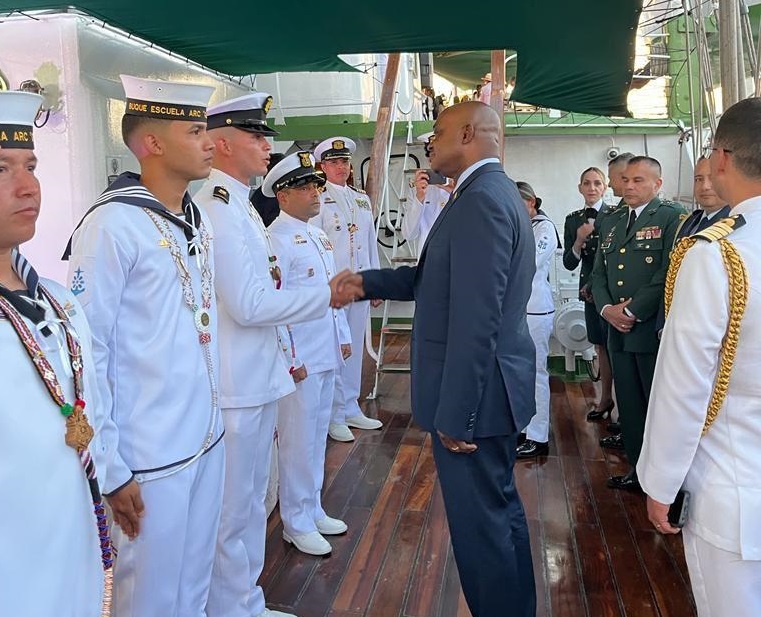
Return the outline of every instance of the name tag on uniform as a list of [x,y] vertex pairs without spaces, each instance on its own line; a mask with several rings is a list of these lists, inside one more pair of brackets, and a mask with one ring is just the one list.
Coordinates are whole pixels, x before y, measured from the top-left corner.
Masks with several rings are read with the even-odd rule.
[[296,234],[293,239],[295,245],[296,244],[306,244],[307,240],[302,236],[300,234]]
[[307,273],[307,277],[312,277],[315,275],[315,271],[314,268],[308,268]]
[[333,251],[333,247],[332,244],[328,238],[324,237],[320,237],[320,241],[324,248],[328,251]]

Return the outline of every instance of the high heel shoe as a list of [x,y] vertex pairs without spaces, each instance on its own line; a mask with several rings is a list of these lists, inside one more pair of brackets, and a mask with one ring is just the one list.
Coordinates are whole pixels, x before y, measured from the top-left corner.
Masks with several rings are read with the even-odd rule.
[[614,402],[611,400],[610,404],[603,409],[594,409],[588,412],[586,419],[589,422],[595,422],[608,419],[614,407]]

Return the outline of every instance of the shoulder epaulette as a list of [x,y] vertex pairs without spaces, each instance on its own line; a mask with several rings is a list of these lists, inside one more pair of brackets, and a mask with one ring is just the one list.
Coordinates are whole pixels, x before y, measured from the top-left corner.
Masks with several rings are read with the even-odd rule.
[[580,210],[575,210],[566,215],[566,219],[568,219],[575,216],[582,216],[584,212],[584,209],[578,209]]
[[229,204],[230,195],[228,190],[222,186],[215,186],[212,193],[213,197],[222,201],[226,204]]
[[661,200],[660,205],[663,206],[667,206],[673,209],[681,211],[687,211],[682,204],[678,202],[670,200]]
[[720,220],[692,236],[694,237],[711,242],[719,240],[728,236],[735,230],[743,226],[746,222],[744,218],[740,213]]
[[629,208],[627,204],[627,206],[614,206],[609,210],[605,212],[605,216],[611,215],[628,216],[628,212]]
[[347,186],[356,192],[363,194],[367,194],[366,191],[363,190],[352,185],[347,183]]

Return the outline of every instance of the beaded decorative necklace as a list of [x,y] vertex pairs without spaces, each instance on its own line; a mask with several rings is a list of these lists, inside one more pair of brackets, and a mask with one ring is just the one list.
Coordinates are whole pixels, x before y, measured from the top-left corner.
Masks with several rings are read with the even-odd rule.
[[113,567],[114,559],[108,521],[98,483],[96,471],[88,446],[95,434],[85,415],[83,362],[81,345],[70,323],[68,314],[51,293],[45,289],[43,285],[38,284],[37,288],[42,298],[46,300],[58,316],[65,332],[76,399],[73,404],[66,402],[62,386],[53,368],[32,332],[19,313],[6,298],[0,296],[0,312],[5,314],[28,354],[54,402],[58,405],[61,413],[66,419],[65,443],[76,450],[88,481],[96,519],[100,544],[102,565],[105,573],[104,590],[101,616],[107,617],[111,612],[113,585]]
[[192,311],[195,325],[205,361],[211,394],[211,415],[207,433],[199,449],[194,456],[183,463],[158,474],[152,474],[148,477],[139,477],[141,481],[154,480],[172,475],[187,467],[203,455],[212,444],[219,412],[219,397],[210,345],[212,340],[211,329],[211,315],[210,311],[213,289],[213,276],[210,263],[211,242],[210,237],[203,222],[199,222],[197,230],[199,241],[194,243],[196,257],[201,273],[201,305],[197,304],[189,269],[183,258],[182,251],[166,218],[148,208],[144,208],[161,235],[175,264],[182,289],[183,299],[187,307]]

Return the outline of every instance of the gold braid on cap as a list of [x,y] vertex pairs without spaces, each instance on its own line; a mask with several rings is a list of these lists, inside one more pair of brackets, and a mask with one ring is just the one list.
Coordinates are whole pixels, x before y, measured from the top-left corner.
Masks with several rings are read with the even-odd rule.
[[[705,435],[717,417],[727,395],[730,376],[734,364],[739,338],[740,325],[746,309],[749,292],[747,272],[743,260],[734,245],[725,238],[720,238],[718,243],[728,277],[729,291],[729,319],[719,355],[719,365],[708,407],[702,434]],[[669,267],[666,278],[664,297],[665,311],[667,316],[671,306],[678,271],[688,250],[698,241],[695,236],[681,239],[671,254]]]

